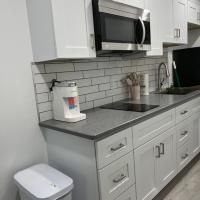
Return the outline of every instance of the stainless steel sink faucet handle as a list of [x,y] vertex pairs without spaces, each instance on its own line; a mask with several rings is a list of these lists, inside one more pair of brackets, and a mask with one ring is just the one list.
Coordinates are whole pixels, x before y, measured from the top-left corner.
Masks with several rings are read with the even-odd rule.
[[170,76],[170,74],[168,66],[163,62],[159,64],[158,71],[158,91],[162,91],[161,90],[164,83],[164,79],[165,80],[164,78],[162,81],[160,79],[160,75],[162,74],[160,74],[162,66],[164,66],[166,77],[167,78],[171,77]]

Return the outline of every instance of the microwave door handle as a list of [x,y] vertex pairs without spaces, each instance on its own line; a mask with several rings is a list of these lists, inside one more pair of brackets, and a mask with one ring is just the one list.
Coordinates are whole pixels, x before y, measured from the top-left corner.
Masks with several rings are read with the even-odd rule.
[[142,26],[143,31],[142,42],[141,40],[141,45],[143,45],[145,40],[146,34],[146,30],[144,22],[140,16],[139,19],[139,20]]

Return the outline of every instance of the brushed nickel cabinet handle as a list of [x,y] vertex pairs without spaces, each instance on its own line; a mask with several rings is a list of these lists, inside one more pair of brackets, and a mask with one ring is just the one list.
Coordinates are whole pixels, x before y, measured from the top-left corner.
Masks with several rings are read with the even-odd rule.
[[188,131],[185,131],[181,133],[181,136],[186,136],[188,133]]
[[127,177],[123,174],[121,174],[120,177],[113,180],[113,183],[118,183],[122,181],[122,180],[126,178]]
[[91,49],[95,49],[95,38],[94,34],[90,34],[91,44]]
[[121,143],[116,147],[112,147],[111,150],[113,152],[114,152],[124,147],[125,147],[125,145]]
[[188,154],[184,154],[181,158],[184,160],[185,159],[189,156]]
[[183,110],[185,111],[181,112],[181,115],[183,115],[189,112],[187,110]]
[[176,27],[174,31],[175,31],[175,38],[178,38],[178,29]]
[[161,157],[160,154],[161,156],[160,146],[156,146],[157,152],[156,158],[160,158]]
[[165,144],[164,143],[160,143],[160,146],[162,150],[160,152],[161,155],[164,155],[165,153]]

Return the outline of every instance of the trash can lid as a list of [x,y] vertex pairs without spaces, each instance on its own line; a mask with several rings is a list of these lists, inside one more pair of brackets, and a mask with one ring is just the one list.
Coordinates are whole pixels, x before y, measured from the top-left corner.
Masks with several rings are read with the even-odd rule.
[[39,164],[26,169],[19,172],[14,176],[15,181],[18,186],[23,192],[27,193],[37,199],[50,200],[56,199],[71,192],[73,188],[73,180],[69,177],[57,170],[45,164]]

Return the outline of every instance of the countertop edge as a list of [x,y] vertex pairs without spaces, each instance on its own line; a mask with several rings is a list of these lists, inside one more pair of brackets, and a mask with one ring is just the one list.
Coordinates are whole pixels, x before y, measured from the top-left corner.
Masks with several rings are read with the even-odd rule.
[[39,126],[44,128],[51,129],[57,131],[62,132],[76,136],[91,140],[95,141],[99,141],[115,134],[118,132],[122,131],[127,128],[129,128],[140,123],[158,115],[170,110],[187,102],[196,98],[200,96],[200,93],[199,93],[195,95],[187,98],[181,101],[171,105],[169,105],[149,114],[145,116],[143,116],[137,119],[133,119],[133,120],[123,124],[117,127],[101,133],[95,136],[92,136],[86,135],[82,133],[64,129],[62,128],[60,128],[46,124],[45,125],[45,121],[39,123]]

